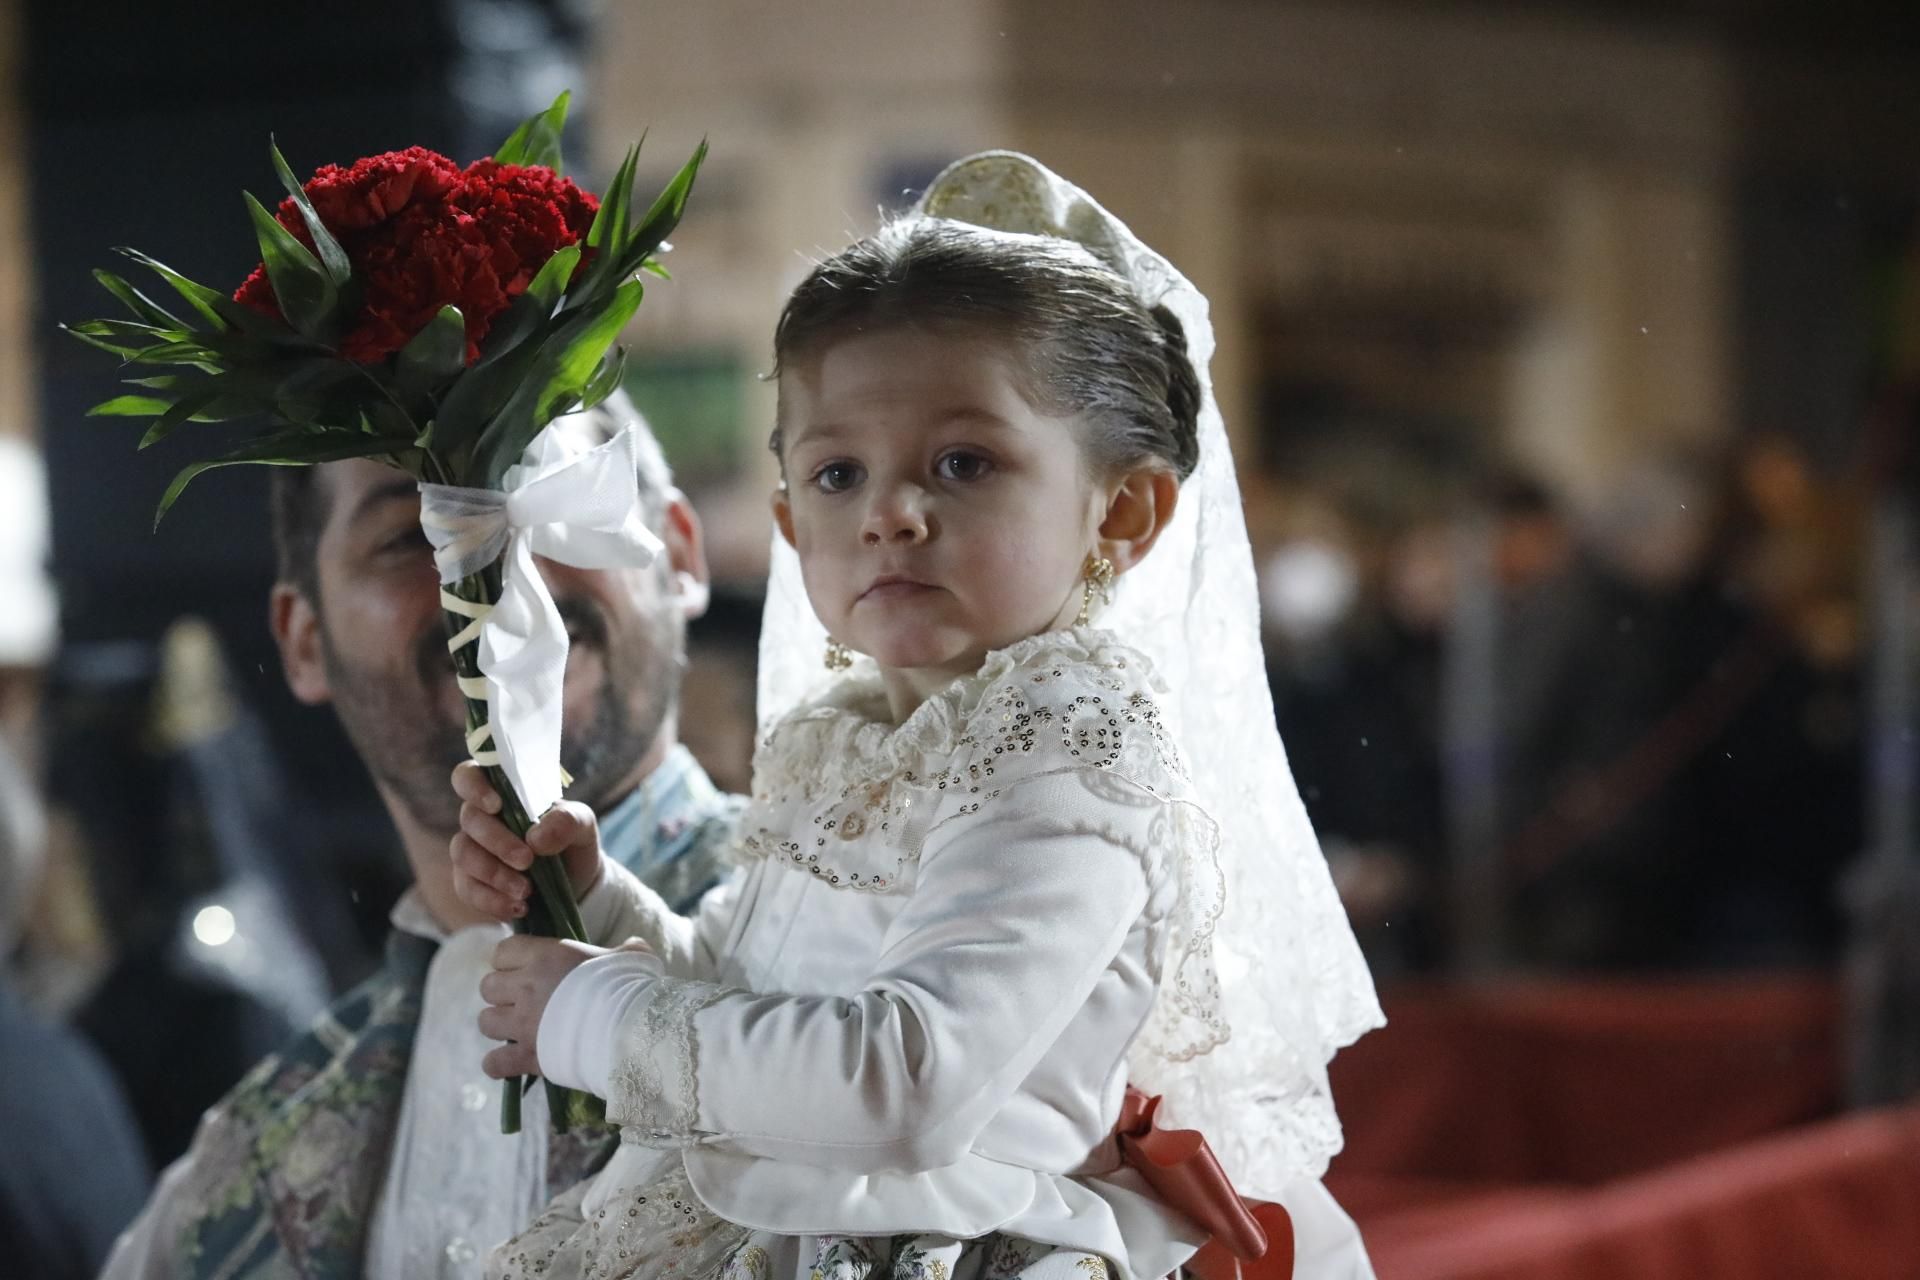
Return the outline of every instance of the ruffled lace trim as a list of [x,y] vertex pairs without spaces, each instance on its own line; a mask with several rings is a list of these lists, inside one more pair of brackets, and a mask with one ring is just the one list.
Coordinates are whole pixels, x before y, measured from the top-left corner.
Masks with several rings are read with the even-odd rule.
[[980,670],[928,699],[898,726],[885,722],[885,695],[873,671],[845,679],[823,697],[789,714],[767,735],[755,764],[756,796],[741,825],[740,854],[784,861],[839,889],[889,893],[905,887],[936,808],[942,820],[974,814],[1012,782],[1062,768],[1091,768],[1120,774],[1156,795],[1175,799],[1187,789],[1177,749],[1163,728],[1152,671],[1146,657],[1098,629],[1078,628],[1038,635],[987,656]]
[[[877,675],[870,667],[848,676],[817,699],[793,711],[768,732],[755,763],[755,801],[799,798],[815,800],[901,777],[931,775],[938,762],[960,750],[984,710],[999,709],[1011,685],[1086,684],[1093,694],[1133,692],[1145,697],[1158,686],[1146,657],[1108,633],[1092,628],[1073,628],[1039,634],[989,654],[976,674],[961,677],[925,701],[898,725],[887,723],[885,695]],[[1160,744],[1169,765],[1179,767],[1170,742]]]
[[708,983],[662,977],[653,982],[642,1007],[627,1018],[620,1032],[608,1108],[609,1118],[621,1125],[623,1141],[655,1148],[685,1147],[698,1140],[697,1043],[692,1021],[698,1012],[726,994],[729,989]]

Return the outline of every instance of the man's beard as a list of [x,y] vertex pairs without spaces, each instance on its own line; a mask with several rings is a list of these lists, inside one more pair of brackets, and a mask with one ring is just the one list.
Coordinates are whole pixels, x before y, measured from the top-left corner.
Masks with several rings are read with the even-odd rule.
[[[416,639],[411,667],[405,674],[368,669],[339,654],[323,622],[320,640],[336,714],[369,771],[423,830],[450,838],[457,828],[460,803],[451,786],[451,772],[467,755],[463,725],[450,724],[445,716],[446,692],[454,679],[444,633],[430,626]],[[571,646],[596,650],[605,668],[585,724],[563,723],[562,762],[573,778],[566,794],[601,812],[624,797],[615,793],[657,738],[677,702],[679,665],[684,629],[671,609],[659,609],[646,627],[614,648],[605,612],[591,599],[574,596],[556,602],[572,636]]]

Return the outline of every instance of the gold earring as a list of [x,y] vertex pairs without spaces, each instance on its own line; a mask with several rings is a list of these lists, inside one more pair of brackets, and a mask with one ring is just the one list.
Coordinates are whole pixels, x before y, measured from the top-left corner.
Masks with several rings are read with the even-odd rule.
[[823,660],[826,670],[837,672],[846,670],[852,666],[854,660],[852,652],[845,646],[836,640],[829,638],[826,647]]
[[1074,625],[1083,627],[1089,625],[1094,599],[1098,595],[1101,605],[1111,604],[1113,583],[1116,575],[1115,568],[1111,561],[1102,556],[1090,554],[1083,568],[1083,601]]

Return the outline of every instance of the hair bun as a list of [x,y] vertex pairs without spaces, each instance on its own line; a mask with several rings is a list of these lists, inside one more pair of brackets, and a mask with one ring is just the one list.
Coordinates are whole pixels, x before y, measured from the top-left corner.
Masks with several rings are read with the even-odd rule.
[[1171,415],[1176,451],[1176,464],[1182,480],[1191,475],[1197,465],[1199,452],[1197,430],[1201,398],[1199,381],[1189,356],[1185,330],[1178,317],[1164,304],[1156,304],[1149,313],[1163,335],[1163,352],[1167,368],[1167,404]]

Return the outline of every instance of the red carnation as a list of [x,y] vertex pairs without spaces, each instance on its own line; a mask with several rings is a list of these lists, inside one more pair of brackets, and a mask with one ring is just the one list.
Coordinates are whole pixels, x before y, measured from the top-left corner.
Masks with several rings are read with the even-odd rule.
[[495,264],[510,293],[519,295],[552,253],[585,237],[599,208],[597,198],[546,167],[499,165],[489,158],[474,162],[463,175],[459,193],[451,199],[476,217],[496,255]]
[[[597,198],[548,168],[479,161],[462,173],[444,156],[416,147],[359,160],[347,170],[329,164],[304,187],[324,225],[340,242],[363,289],[361,308],[337,343],[342,356],[360,363],[376,363],[402,348],[446,305],[457,305],[466,319],[467,358],[471,364],[494,319],[521,293],[551,254],[583,238],[598,208]],[[280,315],[269,279],[262,265],[238,288],[236,300],[268,315]],[[311,248],[312,240],[291,198],[281,204],[276,217]]]
[[[412,205],[440,200],[460,182],[460,168],[447,157],[417,145],[403,150],[364,158],[345,169],[330,164],[322,167],[303,188],[321,220],[336,237],[371,228],[400,215]],[[305,231],[291,198],[281,203],[280,220],[299,235]]]
[[365,281],[365,298],[361,313],[338,343],[342,355],[359,363],[375,363],[403,347],[447,304],[458,306],[465,318],[468,363],[478,358],[478,346],[496,316],[512,301],[502,284],[485,237],[472,218],[444,207],[422,207],[408,211],[390,224],[390,232],[365,245],[355,272]]

